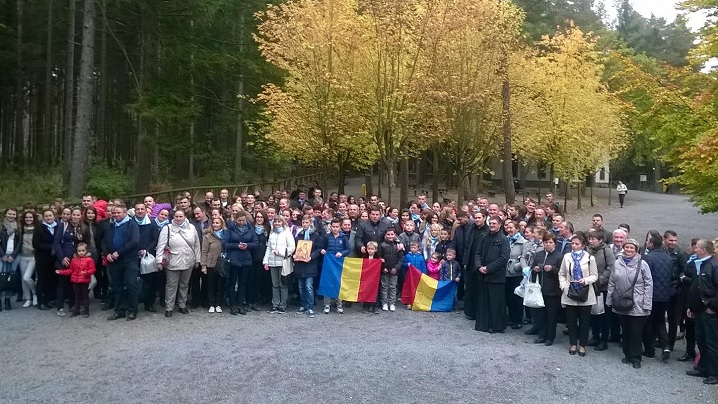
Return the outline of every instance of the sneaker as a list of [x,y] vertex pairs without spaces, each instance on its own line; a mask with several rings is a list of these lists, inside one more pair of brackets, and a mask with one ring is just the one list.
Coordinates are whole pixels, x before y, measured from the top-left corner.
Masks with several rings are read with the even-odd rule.
[[303,314],[308,311],[303,307],[300,307],[297,312],[297,314]]
[[33,306],[37,306],[38,304],[37,296],[35,294],[32,299],[32,304]]
[[394,312],[396,311],[396,308],[394,304],[391,304],[389,307],[389,311]]
[[388,311],[388,304],[382,304],[382,311]]
[[60,309],[57,311],[57,315],[60,317],[65,317],[66,315],[65,311],[63,310],[65,309]]
[[330,306],[325,306],[323,312],[325,314],[329,314],[330,312]]
[[27,308],[31,306],[31,300],[26,300],[24,304],[22,306],[23,308]]
[[406,309],[408,310],[412,310],[412,305],[406,305]]
[[211,313],[215,313],[215,307],[211,306],[210,305],[208,312]]
[[342,314],[344,314],[344,309],[342,307],[338,307],[337,309],[337,313]]
[[222,313],[222,311],[221,306],[216,306],[215,311],[217,313]]
[[268,313],[273,314],[277,314],[279,311],[280,310],[276,307],[274,307],[270,310],[268,310]]
[[285,309],[283,308],[279,308],[278,310],[278,314],[285,314]]
[[315,318],[315,314],[313,310],[312,311],[311,309],[307,311],[309,319],[310,318]]

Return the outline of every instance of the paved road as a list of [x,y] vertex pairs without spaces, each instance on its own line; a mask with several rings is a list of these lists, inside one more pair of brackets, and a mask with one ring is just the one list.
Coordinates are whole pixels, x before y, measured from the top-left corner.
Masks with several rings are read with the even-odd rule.
[[[508,403],[591,402],[718,403],[718,388],[706,386],[683,373],[691,367],[673,360],[667,364],[648,359],[639,371],[620,363],[620,348],[614,343],[603,354],[590,350],[585,358],[567,354],[567,338],[559,333],[554,347],[535,346],[522,332],[509,330],[504,336],[475,332],[472,324],[456,313],[415,313],[402,310],[395,313],[364,314],[354,306],[344,316],[319,314],[314,320],[294,314],[272,315],[264,312],[241,316],[195,312],[166,319],[160,314],[150,315],[142,313],[137,321],[109,323],[95,305],[91,318],[58,318],[52,312],[18,308],[0,313],[0,403],[138,402],[217,403],[349,402],[353,403],[484,402]],[[651,227],[676,229],[682,236],[715,236],[716,215],[700,216],[681,197],[631,192],[627,209],[612,209],[606,216],[607,228],[626,220],[635,227],[634,235],[644,234]],[[679,342],[674,357],[683,352],[683,342]]]

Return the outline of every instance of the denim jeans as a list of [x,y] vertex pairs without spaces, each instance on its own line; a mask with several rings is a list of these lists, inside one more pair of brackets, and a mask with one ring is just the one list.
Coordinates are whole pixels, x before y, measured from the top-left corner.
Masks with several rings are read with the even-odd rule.
[[298,277],[298,284],[300,296],[300,306],[308,310],[313,310],[314,304],[314,277]]

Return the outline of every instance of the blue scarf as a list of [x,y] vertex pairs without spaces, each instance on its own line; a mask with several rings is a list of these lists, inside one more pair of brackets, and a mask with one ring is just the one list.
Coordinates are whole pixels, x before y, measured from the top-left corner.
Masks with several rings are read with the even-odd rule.
[[[583,278],[583,276],[580,262],[584,254],[583,250],[579,252],[572,252],[571,255],[574,263],[572,276],[574,281],[578,281]],[[577,290],[581,288],[581,285],[577,283],[572,283],[573,288]]]
[[517,233],[512,236],[509,237],[509,241],[511,246],[517,241],[520,235],[521,234],[517,232]]
[[411,213],[411,220],[414,221],[418,221],[420,219],[420,215],[419,214]]
[[171,222],[167,219],[163,220],[164,221],[159,221],[158,218],[155,218],[154,220],[157,226],[161,229],[165,226]]
[[694,263],[696,267],[696,271],[697,275],[700,275],[701,273],[701,269],[702,263],[710,259],[712,256],[711,257],[710,255],[703,258],[696,258],[694,262]]
[[222,239],[224,232],[225,231],[221,229],[213,232],[219,239]]
[[304,240],[310,240],[310,233],[311,233],[310,229],[306,229],[305,231],[304,229]]
[[258,226],[255,226],[255,232],[257,235],[261,235],[265,233],[265,229],[264,226],[260,225],[256,225]]
[[43,225],[47,227],[48,231],[54,236],[55,231],[55,227],[57,227],[57,222],[54,221],[50,224],[45,223],[47,222],[43,222]]
[[389,220],[392,225],[396,225],[398,223],[399,219],[399,217],[398,217],[394,219],[390,219],[392,218],[388,217]]
[[135,215],[134,219],[138,225],[146,225],[150,224],[150,220],[148,216],[146,215],[140,220],[139,221]]
[[129,222],[130,218],[128,214],[124,219],[118,222],[115,222],[114,225],[116,227],[118,227],[128,222]]

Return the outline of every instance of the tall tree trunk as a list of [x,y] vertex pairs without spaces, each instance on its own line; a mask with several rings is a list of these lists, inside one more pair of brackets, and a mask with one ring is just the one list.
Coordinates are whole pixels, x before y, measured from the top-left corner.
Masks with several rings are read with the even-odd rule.
[[100,82],[96,130],[97,145],[96,152],[99,157],[106,159],[107,132],[106,125],[107,95],[109,82],[108,78],[107,59],[107,41],[108,21],[104,13],[106,13],[106,0],[102,0],[101,5],[103,16],[103,21],[101,34],[100,53]]
[[[148,192],[151,184],[151,176],[148,174],[147,167],[151,165],[152,156],[147,134],[145,118],[140,114],[137,118],[137,137],[136,152],[135,191],[139,193]],[[147,71],[152,64],[147,61],[148,55],[153,54],[149,49],[149,36],[150,28],[148,27],[149,13],[147,9],[148,5],[144,2],[141,7],[141,12],[142,20],[140,36],[139,65],[139,76],[138,80],[139,90],[138,99],[142,99]],[[160,70],[160,62],[158,59],[157,64],[157,69]],[[157,132],[157,125],[155,129]]]
[[67,190],[69,189],[72,158],[73,136],[74,132],[73,122],[74,100],[74,78],[75,24],[76,11],[75,6],[75,0],[69,0],[68,7],[68,19],[67,48],[65,74],[64,95],[64,118],[63,165],[63,187]]
[[52,139],[54,123],[54,118],[52,100],[52,92],[53,87],[52,78],[53,60],[52,56],[53,24],[53,0],[48,0],[47,19],[46,52],[45,70],[44,85],[43,128],[38,138],[38,160],[42,166],[49,164],[51,165],[51,151],[53,147]]
[[241,183],[242,168],[243,136],[244,138],[243,108],[244,81],[241,74],[238,83],[238,91],[237,95],[238,99],[238,105],[235,138],[235,148],[234,171],[234,177],[235,183]]
[[[505,195],[506,204],[514,204],[515,200],[515,192],[513,180],[512,161],[512,149],[511,138],[512,134],[511,123],[510,96],[510,84],[508,79],[504,79],[502,87],[502,118],[503,124],[502,128],[503,134],[503,184]],[[508,63],[503,59],[502,64]]]
[[94,86],[94,76],[95,26],[96,11],[95,6],[95,0],[84,0],[83,30],[78,89],[77,125],[73,146],[72,168],[70,178],[69,197],[81,197],[86,183],[89,155],[89,143],[92,137]]
[[435,202],[439,200],[439,180],[440,170],[439,161],[439,157],[438,153],[435,148],[432,152],[433,167],[432,176],[432,198]]
[[21,167],[24,166],[24,121],[25,103],[23,91],[24,85],[24,76],[22,66],[23,32],[23,18],[24,4],[25,0],[16,0],[17,21],[16,44],[16,76],[14,101],[15,103],[15,124],[14,131],[15,135],[14,142],[14,163]]
[[[401,171],[400,192],[400,196],[399,203],[402,203],[408,200],[408,194],[409,172],[409,157],[404,157],[401,162]],[[418,187],[419,183],[417,181],[416,186]],[[417,163],[417,170],[418,168],[418,161]]]
[[394,190],[396,186],[396,162],[392,157],[389,161],[387,165],[388,183],[387,204],[392,204],[392,199],[394,195]]

